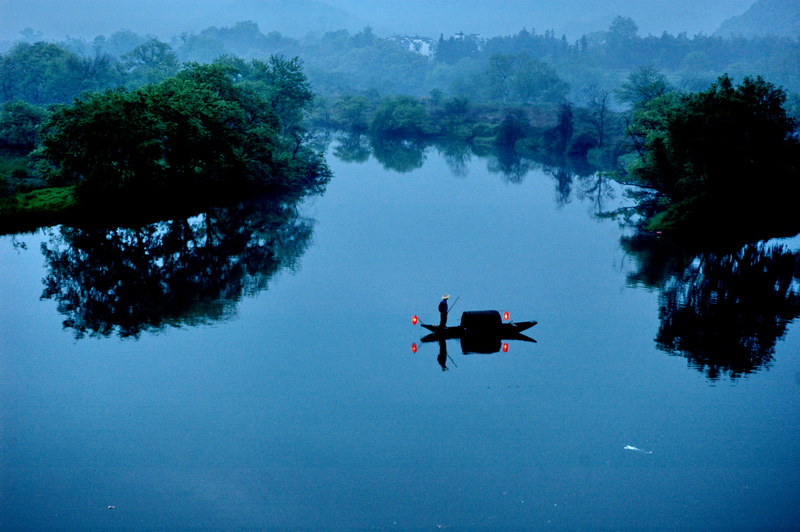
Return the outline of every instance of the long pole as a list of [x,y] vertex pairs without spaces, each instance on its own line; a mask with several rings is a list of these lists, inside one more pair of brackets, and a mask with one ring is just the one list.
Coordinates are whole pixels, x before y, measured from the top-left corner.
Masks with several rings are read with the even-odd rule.
[[457,296],[453,303],[448,309],[448,315],[452,309],[456,304],[460,298],[460,296]]

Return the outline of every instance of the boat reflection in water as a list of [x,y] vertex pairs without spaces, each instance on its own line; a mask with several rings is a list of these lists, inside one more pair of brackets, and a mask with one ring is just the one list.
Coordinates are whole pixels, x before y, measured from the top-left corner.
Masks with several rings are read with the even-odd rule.
[[[509,351],[509,341],[537,342],[534,339],[521,333],[537,324],[536,321],[513,322],[505,323],[501,320],[500,312],[495,311],[470,311],[462,313],[461,325],[450,327],[443,327],[425,324],[419,321],[416,316],[411,320],[415,325],[417,322],[432,333],[421,338],[422,343],[438,342],[439,352],[437,359],[444,372],[449,369],[446,364],[448,359],[452,361],[447,352],[447,340],[459,339],[463,355],[474,354],[491,354]],[[418,348],[416,343],[412,345],[412,352],[417,352]]]

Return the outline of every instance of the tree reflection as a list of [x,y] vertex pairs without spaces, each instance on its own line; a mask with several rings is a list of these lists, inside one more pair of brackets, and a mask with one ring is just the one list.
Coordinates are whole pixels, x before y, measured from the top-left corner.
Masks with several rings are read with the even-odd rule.
[[373,135],[370,140],[373,154],[378,161],[382,164],[385,169],[395,171],[401,173],[407,173],[422,167],[425,161],[426,146],[421,142],[409,140],[386,138],[381,138]]
[[467,165],[470,161],[472,157],[472,147],[468,142],[450,141],[443,141],[436,144],[436,149],[444,159],[454,177],[466,177],[468,173]]
[[42,246],[48,272],[42,297],[56,300],[59,310],[65,317],[64,326],[73,329],[76,337],[118,335],[122,337],[138,337],[142,331],[156,332],[167,326],[197,325],[228,317],[234,312],[237,302],[244,296],[252,296],[265,289],[272,276],[283,268],[293,269],[309,244],[313,229],[311,220],[300,218],[294,205],[263,200],[226,208],[217,208],[192,218],[160,222],[136,228],[57,228]]
[[785,246],[762,243],[747,245],[735,253],[691,253],[652,237],[637,236],[623,239],[624,249],[638,260],[638,270],[629,276],[629,284],[660,289],[661,294],[659,314],[661,322],[656,339],[659,348],[669,353],[685,356],[691,365],[712,379],[727,375],[733,379],[771,365],[777,340],[784,337],[788,324],[800,315],[800,254],[788,250]]
[[581,187],[578,193],[580,198],[591,201],[593,206],[592,210],[595,215],[603,215],[606,211],[606,204],[612,202],[615,198],[615,186],[610,174],[602,172],[593,173],[579,176],[580,183]]
[[543,172],[553,177],[556,182],[556,204],[561,207],[567,205],[571,200],[572,188],[574,176],[565,163],[555,166],[543,166]]
[[536,163],[531,159],[521,156],[513,148],[499,147],[491,151],[487,158],[487,168],[490,173],[499,174],[503,175],[506,182],[514,184],[519,184],[523,182],[528,173],[536,168]]
[[368,138],[364,135],[352,134],[338,138],[338,143],[334,149],[333,154],[339,159],[345,162],[359,163],[363,163],[367,161],[371,155],[371,151]]

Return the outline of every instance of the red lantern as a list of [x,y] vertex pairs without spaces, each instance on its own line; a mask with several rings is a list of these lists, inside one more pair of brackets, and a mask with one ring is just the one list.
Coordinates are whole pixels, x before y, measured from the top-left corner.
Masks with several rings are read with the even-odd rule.
[[505,353],[507,353],[509,349],[509,345],[508,343],[504,343],[502,346],[502,351]]
[[509,312],[507,311],[505,311],[503,315],[503,319],[506,321],[508,321],[510,318]]
[[415,314],[412,318],[412,324],[415,325],[418,323],[418,318]]
[[416,353],[418,349],[418,347],[416,343],[412,343],[412,348],[411,346],[412,353]]

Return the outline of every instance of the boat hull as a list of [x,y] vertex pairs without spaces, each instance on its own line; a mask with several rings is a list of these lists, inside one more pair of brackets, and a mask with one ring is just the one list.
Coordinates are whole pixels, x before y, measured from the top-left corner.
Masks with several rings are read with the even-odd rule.
[[513,337],[530,328],[536,325],[537,321],[525,321],[519,322],[505,323],[489,327],[465,327],[460,325],[451,327],[441,327],[437,325],[420,324],[437,337],[452,338],[460,338],[466,336],[488,336],[497,337],[503,339],[514,339]]

